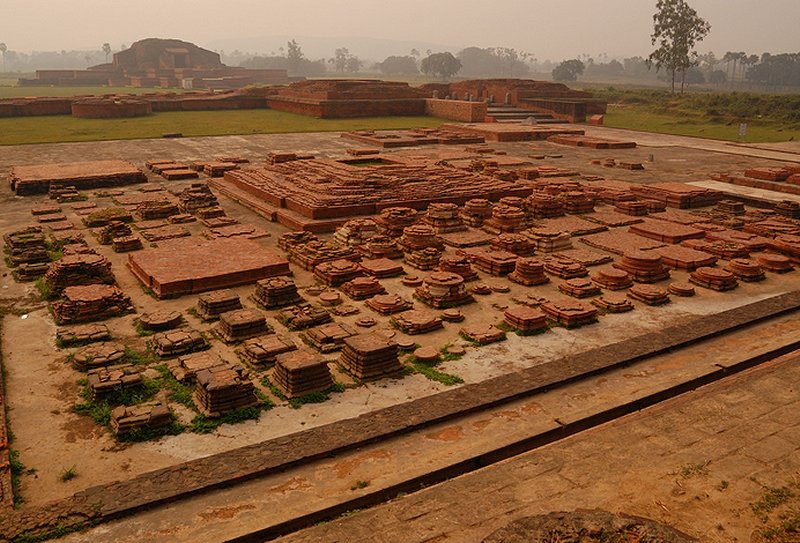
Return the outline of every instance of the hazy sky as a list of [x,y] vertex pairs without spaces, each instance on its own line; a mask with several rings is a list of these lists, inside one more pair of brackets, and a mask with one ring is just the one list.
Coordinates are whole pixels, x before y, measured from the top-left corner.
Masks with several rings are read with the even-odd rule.
[[[588,53],[594,56],[605,51],[610,56],[646,55],[650,50],[649,38],[656,0],[226,0],[5,0],[0,11],[0,42],[5,42],[10,49],[19,51],[99,48],[103,42],[110,42],[113,49],[145,37],[169,37],[187,40],[207,48],[256,52],[273,52],[286,36],[310,39],[304,49],[309,57],[332,55],[332,51],[315,51],[312,37],[342,38],[342,43],[361,57],[371,57],[367,45],[352,38],[373,38],[434,44],[454,51],[467,45],[512,47],[533,53],[538,59],[561,59]],[[698,49],[720,54],[728,50],[741,50],[750,53],[800,51],[797,24],[800,19],[800,0],[689,0],[689,4],[711,23],[711,33]],[[395,54],[407,54],[403,43]]]

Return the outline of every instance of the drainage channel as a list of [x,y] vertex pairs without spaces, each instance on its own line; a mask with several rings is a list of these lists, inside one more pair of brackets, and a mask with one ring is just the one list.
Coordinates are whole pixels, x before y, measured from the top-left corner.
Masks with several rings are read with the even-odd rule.
[[560,422],[557,428],[515,441],[434,470],[336,504],[226,540],[227,543],[260,543],[276,539],[322,522],[330,521],[346,513],[376,506],[402,495],[410,494],[425,488],[556,442],[598,426],[602,425],[692,391],[783,356],[796,352],[800,359],[800,339],[729,364],[718,364],[716,370],[593,414],[564,423]]

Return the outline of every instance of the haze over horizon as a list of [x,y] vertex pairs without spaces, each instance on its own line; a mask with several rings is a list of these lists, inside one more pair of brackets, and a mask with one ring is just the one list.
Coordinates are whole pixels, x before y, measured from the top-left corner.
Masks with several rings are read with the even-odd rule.
[[[261,53],[277,51],[289,38],[297,39],[308,59],[332,56],[334,47],[347,47],[362,58],[381,59],[389,54],[405,55],[414,47],[454,53],[467,46],[505,46],[528,52],[540,60],[553,60],[605,53],[610,57],[646,56],[651,50],[650,37],[656,0],[603,0],[501,0],[491,3],[481,0],[435,2],[407,0],[403,3],[384,0],[233,0],[222,4],[208,0],[141,1],[131,2],[83,0],[78,4],[64,0],[9,0],[4,4],[0,38],[13,51],[96,50],[107,41],[114,51],[146,37],[178,38],[209,49]],[[765,52],[797,52],[796,24],[800,17],[800,0],[687,0],[700,16],[711,22],[711,34],[697,47],[698,52],[744,51],[757,54]]]

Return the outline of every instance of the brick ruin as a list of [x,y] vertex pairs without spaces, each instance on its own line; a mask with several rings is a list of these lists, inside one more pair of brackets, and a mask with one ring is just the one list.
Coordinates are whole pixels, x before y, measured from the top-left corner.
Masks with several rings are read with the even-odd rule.
[[121,160],[102,160],[93,161],[40,165],[18,166],[12,167],[9,177],[10,187],[18,195],[29,195],[47,193],[52,184],[68,184],[78,189],[88,189],[121,186],[138,183],[143,183],[147,181],[145,174],[138,168],[129,162]]

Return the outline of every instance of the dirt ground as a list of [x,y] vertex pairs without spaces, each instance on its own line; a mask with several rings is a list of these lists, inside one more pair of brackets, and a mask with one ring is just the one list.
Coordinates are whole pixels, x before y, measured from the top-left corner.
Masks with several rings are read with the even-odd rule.
[[[45,305],[35,302],[34,284],[16,284],[4,266],[0,286],[0,299],[16,305],[3,322],[3,353],[6,376],[8,420],[21,461],[30,471],[21,478],[24,506],[33,506],[70,495],[85,488],[287,434],[436,393],[447,387],[419,374],[353,387],[323,403],[293,409],[271,396],[279,406],[262,414],[259,420],[223,426],[209,435],[186,433],[144,443],[118,444],[109,434],[86,417],[75,414],[72,407],[80,401],[78,380],[83,376],[65,362],[70,350],[57,350],[54,339],[56,329]],[[675,299],[666,307],[651,308],[639,303],[631,314],[602,316],[598,324],[574,330],[557,328],[537,337],[521,337],[511,333],[503,343],[477,348],[458,337],[459,324],[445,323],[444,329],[413,338],[421,345],[440,348],[449,343],[465,346],[467,355],[442,364],[437,368],[473,383],[597,346],[626,339],[699,315],[707,315],[800,288],[800,273],[772,275],[763,283],[741,283],[736,292],[720,293],[698,288],[697,298]],[[331,134],[311,134],[117,142],[6,147],[0,159],[0,174],[12,165],[112,157],[127,159],[140,166],[148,159],[196,160],[223,154],[243,155],[258,163],[269,151],[289,151],[336,157],[355,144]],[[698,180],[715,171],[739,171],[750,165],[773,165],[774,161],[749,157],[738,150],[733,154],[683,147],[647,147],[609,152],[559,146],[548,143],[491,144],[494,148],[522,157],[541,152],[563,154],[549,163],[578,169],[582,173],[639,182]],[[138,313],[160,308],[180,311],[191,326],[207,332],[209,326],[186,312],[196,303],[197,295],[159,302],[146,294],[125,265],[127,255],[114,253],[83,228],[87,241],[111,261],[119,285],[132,299]],[[510,293],[494,293],[462,308],[468,322],[498,322],[517,294],[530,293],[559,299],[556,277],[547,285],[528,288],[481,274],[488,282],[509,285]],[[5,184],[0,190],[0,234],[32,224],[31,206],[50,201],[43,197],[15,197]],[[286,229],[221,196],[219,200],[230,216],[271,232],[257,242],[278,252],[276,240]],[[135,335],[134,314],[106,321],[116,339],[134,348],[144,350],[145,339]],[[590,159],[607,157],[644,162],[647,169],[641,173],[590,165]],[[361,308],[361,315],[334,319],[349,324],[364,314],[377,318],[377,329],[403,337],[391,329],[388,317],[379,317],[358,302],[346,302]],[[317,283],[312,274],[291,266],[301,292]],[[387,290],[411,298],[413,292],[396,278],[381,280]],[[227,360],[237,360],[232,349],[214,338],[211,347]],[[245,306],[254,307],[251,285],[236,288]],[[287,330],[274,319],[276,312],[267,311],[269,325],[284,334]],[[198,222],[186,226],[197,239],[206,232]],[[60,474],[74,466],[77,477],[62,482]],[[152,178],[174,192],[187,183],[165,182]],[[64,205],[69,220],[80,226],[80,217]],[[89,197],[100,206],[112,206],[108,198]],[[673,272],[674,280],[686,280],[685,272]],[[335,377],[345,384],[353,382],[341,373]],[[181,413],[186,423],[192,414]]]

